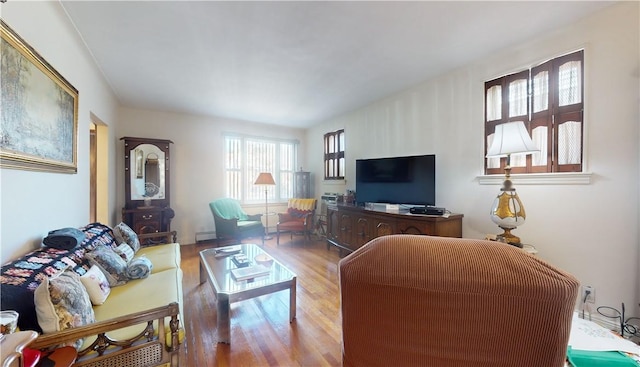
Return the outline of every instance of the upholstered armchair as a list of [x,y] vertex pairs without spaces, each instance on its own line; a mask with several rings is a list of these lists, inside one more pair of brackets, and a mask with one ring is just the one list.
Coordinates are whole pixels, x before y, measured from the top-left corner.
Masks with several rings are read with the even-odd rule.
[[210,209],[214,218],[216,230],[216,237],[220,239],[234,239],[241,243],[242,239],[250,237],[260,237],[264,246],[264,238],[265,230],[261,220],[261,214],[253,215],[249,215],[243,211],[238,201],[230,198],[220,198],[209,203]]
[[289,199],[288,202],[287,212],[283,213],[278,213],[279,219],[277,226],[277,245],[279,245],[280,235],[281,232],[289,232],[292,240],[294,232],[304,235],[306,239],[310,240],[311,233],[314,229],[313,217],[316,209],[316,199]]
[[391,235],[374,239],[339,262],[339,277],[341,301],[343,367],[365,366],[512,367],[562,367],[565,361],[568,341],[579,284],[573,276],[516,247],[502,243],[480,240],[410,235]]

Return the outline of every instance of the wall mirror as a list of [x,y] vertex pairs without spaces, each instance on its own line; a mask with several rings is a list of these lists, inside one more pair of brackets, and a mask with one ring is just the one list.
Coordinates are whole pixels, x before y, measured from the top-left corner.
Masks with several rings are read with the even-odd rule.
[[136,158],[130,160],[130,171],[136,173],[130,175],[131,195],[131,200],[142,200],[146,197],[153,199],[164,199],[166,187],[165,182],[165,154],[156,145],[150,144],[140,144],[134,150],[132,155]]
[[172,142],[168,140],[142,138],[124,137],[125,145],[125,171],[126,175],[125,180],[126,208],[134,208],[142,206],[143,200],[151,200],[154,206],[159,206],[161,207],[169,205],[169,167],[170,163],[169,148]]

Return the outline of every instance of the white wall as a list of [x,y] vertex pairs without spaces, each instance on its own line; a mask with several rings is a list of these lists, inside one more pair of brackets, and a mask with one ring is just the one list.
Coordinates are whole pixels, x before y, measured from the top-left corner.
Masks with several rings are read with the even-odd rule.
[[[214,221],[208,205],[210,201],[225,196],[223,176],[224,133],[231,132],[264,137],[300,140],[301,145],[299,161],[299,166],[306,167],[306,161],[303,148],[306,144],[305,134],[303,130],[254,123],[243,121],[136,109],[122,108],[119,117],[121,122],[117,131],[118,139],[125,136],[169,139],[174,143],[171,147],[170,195],[171,205],[175,212],[175,216],[171,223],[171,229],[177,231],[179,244],[191,244],[195,242],[195,233],[215,231]],[[118,206],[124,206],[124,145],[120,140],[117,153],[117,178]],[[266,206],[262,204],[244,207],[249,214],[262,213]],[[275,216],[269,219],[269,226],[275,225]],[[276,207],[270,203],[269,211],[275,211]]]
[[355,189],[355,159],[433,153],[437,155],[437,205],[464,214],[463,237],[483,238],[486,233],[500,233],[487,214],[500,185],[480,185],[475,178],[483,172],[483,82],[580,48],[585,48],[585,169],[593,173],[591,184],[585,185],[525,185],[513,180],[528,213],[527,223],[515,231],[523,240],[537,247],[540,257],[574,274],[582,283],[596,288],[596,304],[617,306],[624,301],[631,313],[638,314],[639,288],[639,157],[640,92],[639,7],[638,2],[624,2],[562,29],[501,52],[360,109],[317,125],[308,131],[308,154],[312,171],[322,172],[322,134],[341,128],[345,129],[347,166],[346,182],[340,185],[325,183],[316,174],[316,194],[324,192],[342,192],[346,189]]
[[[0,168],[0,264],[39,246],[43,237],[51,230],[63,227],[77,227],[87,224],[89,220],[89,134],[90,112],[112,127],[116,123],[117,102],[109,87],[95,66],[83,43],[58,2],[28,2],[10,1],[0,5],[1,18],[24,39],[65,78],[79,91],[78,142],[78,174],[66,174],[34,172]],[[115,180],[111,174],[109,208],[115,220]],[[109,171],[115,173],[115,168],[112,164]],[[115,155],[108,160],[115,163]]]

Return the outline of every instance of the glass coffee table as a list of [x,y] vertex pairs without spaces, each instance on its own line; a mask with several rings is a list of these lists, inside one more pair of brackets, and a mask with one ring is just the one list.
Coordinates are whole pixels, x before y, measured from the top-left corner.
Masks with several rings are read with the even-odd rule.
[[[296,275],[257,245],[253,244],[241,244],[223,247],[207,249],[200,252],[200,284],[208,280],[213,289],[217,312],[217,326],[218,342],[230,344],[230,304],[236,302],[288,289],[290,293],[290,306],[289,310],[290,322],[294,320],[296,313]],[[232,260],[235,254],[244,254],[250,262],[250,266],[256,265],[254,258],[259,255],[273,259],[272,263],[268,266],[269,272],[256,277],[238,281],[231,272],[239,268]]]

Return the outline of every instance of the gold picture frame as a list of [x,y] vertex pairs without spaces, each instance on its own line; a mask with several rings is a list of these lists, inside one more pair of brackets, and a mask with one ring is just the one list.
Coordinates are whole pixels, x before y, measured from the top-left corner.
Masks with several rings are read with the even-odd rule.
[[1,57],[0,76],[2,82],[0,100],[0,167],[7,168],[66,173],[77,173],[78,95],[78,91],[12,29],[0,18],[0,30],[1,36],[0,53]]

